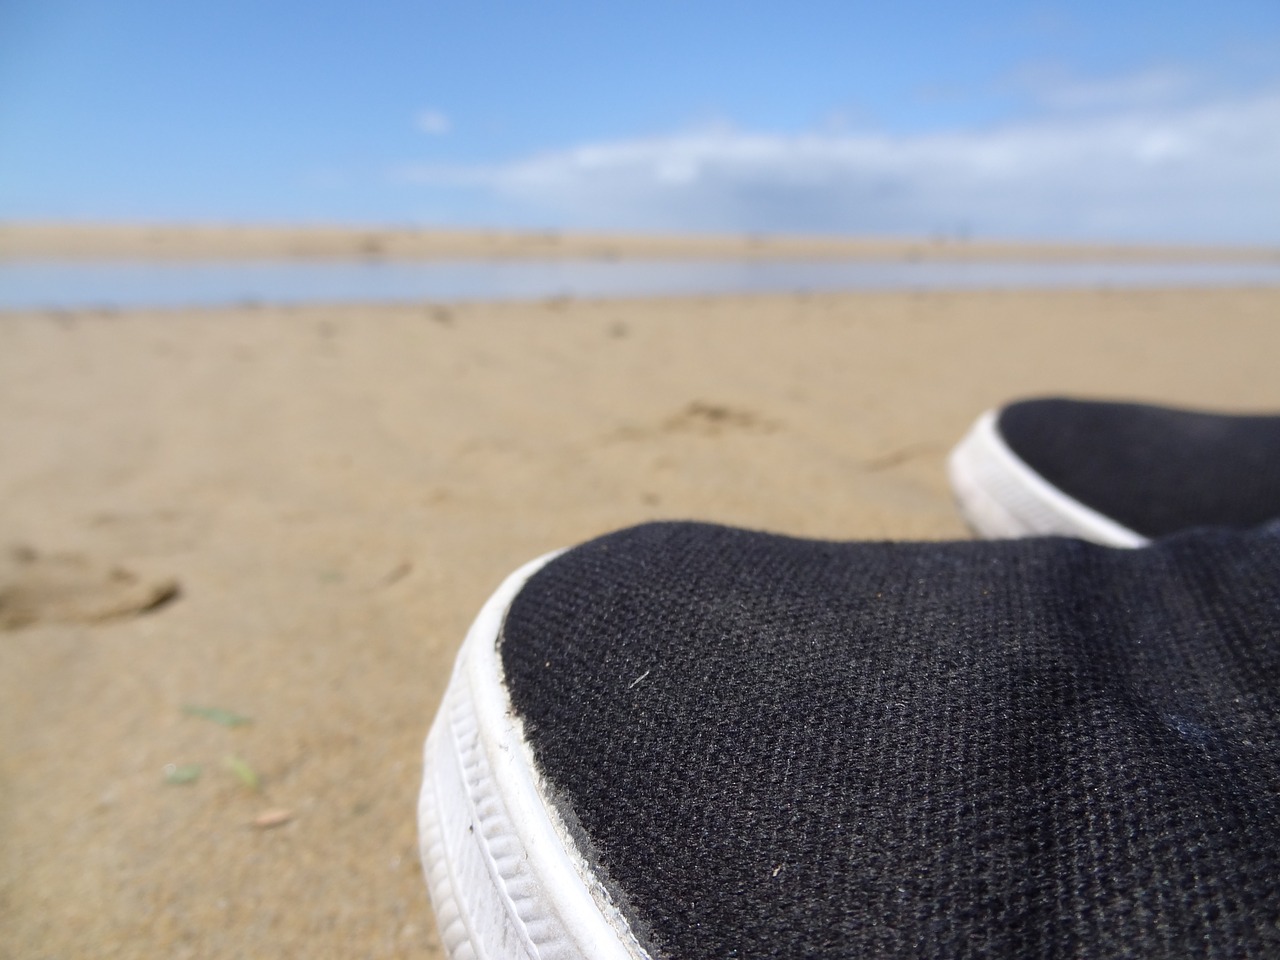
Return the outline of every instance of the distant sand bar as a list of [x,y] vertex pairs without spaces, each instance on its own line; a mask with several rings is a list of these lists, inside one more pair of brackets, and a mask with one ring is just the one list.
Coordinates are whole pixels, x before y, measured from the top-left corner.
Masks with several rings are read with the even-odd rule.
[[239,225],[0,223],[0,259],[163,259],[186,260],[231,259],[512,259],[529,258],[834,260],[908,261],[912,260],[1200,262],[1280,262],[1280,248],[1026,243],[946,238],[879,238],[724,235],[663,236],[429,229],[409,227],[355,227]]

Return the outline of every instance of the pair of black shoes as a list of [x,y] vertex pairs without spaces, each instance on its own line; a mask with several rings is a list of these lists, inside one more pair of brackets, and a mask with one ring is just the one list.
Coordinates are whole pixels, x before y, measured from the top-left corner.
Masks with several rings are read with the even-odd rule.
[[983,418],[951,457],[952,480],[964,514],[986,536],[1058,533],[1141,549],[1120,549],[1063,537],[951,543],[827,543],[690,523],[650,523],[530,563],[503,583],[470,630],[429,739],[419,812],[423,858],[444,944],[453,958],[972,957],[1280,957],[1280,523],[1280,417],[1224,417],[1137,406],[1049,400],[1020,403]]

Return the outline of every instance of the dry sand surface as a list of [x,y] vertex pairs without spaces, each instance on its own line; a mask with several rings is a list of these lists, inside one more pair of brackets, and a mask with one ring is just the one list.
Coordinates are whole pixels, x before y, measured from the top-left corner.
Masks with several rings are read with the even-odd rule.
[[13,957],[432,957],[440,954],[416,853],[415,804],[422,739],[469,619],[506,572],[537,553],[647,518],[698,518],[831,539],[963,537],[943,476],[944,454],[979,412],[1009,397],[1050,392],[1133,397],[1222,408],[1280,408],[1280,290],[1229,291],[924,293],[488,305],[0,314],[0,603],[10,612],[0,642],[0,950]]
[[417,228],[281,227],[250,225],[178,225],[10,223],[0,223],[0,260],[30,258],[82,259],[234,259],[257,258],[310,259],[410,259],[480,258],[487,259],[587,258],[606,259],[861,260],[882,261],[971,261],[1280,262],[1280,248],[1001,243],[943,238],[908,239],[783,236],[649,236],[497,231],[430,230]]

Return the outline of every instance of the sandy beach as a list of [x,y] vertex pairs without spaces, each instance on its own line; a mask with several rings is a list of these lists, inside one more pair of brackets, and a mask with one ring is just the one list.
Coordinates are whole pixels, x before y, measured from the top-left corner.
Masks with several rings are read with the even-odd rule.
[[[980,411],[1016,396],[1051,393],[1124,397],[1224,409],[1280,410],[1280,289],[865,294],[406,306],[0,313],[0,875],[0,954],[16,957],[440,957],[417,854],[415,812],[421,744],[469,619],[506,572],[539,553],[644,519],[689,517],[822,538],[950,538],[967,536],[951,505],[943,468],[946,453]],[[40,246],[0,229],[3,256]]]

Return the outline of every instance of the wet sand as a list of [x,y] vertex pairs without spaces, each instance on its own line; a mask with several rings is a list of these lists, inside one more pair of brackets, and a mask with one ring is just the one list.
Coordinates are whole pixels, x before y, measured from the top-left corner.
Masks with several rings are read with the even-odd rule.
[[652,518],[697,518],[830,539],[964,537],[943,477],[944,455],[980,411],[1015,396],[1049,393],[1118,396],[1227,409],[1280,409],[1280,290],[864,294],[485,305],[0,314],[0,610],[0,755],[0,953],[16,957],[440,956],[417,856],[414,812],[422,741],[469,619],[505,573],[537,553]]

